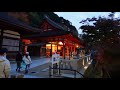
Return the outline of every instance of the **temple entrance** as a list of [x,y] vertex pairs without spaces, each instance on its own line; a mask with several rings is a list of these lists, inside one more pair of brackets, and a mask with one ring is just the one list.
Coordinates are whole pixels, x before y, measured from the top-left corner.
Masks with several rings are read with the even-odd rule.
[[30,56],[40,56],[40,46],[28,46],[27,51],[29,52]]

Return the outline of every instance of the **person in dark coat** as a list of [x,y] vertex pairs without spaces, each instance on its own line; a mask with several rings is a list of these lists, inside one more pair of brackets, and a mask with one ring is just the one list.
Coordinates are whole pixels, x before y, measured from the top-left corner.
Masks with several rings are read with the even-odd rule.
[[18,54],[16,56],[16,60],[17,66],[16,71],[20,72],[21,65],[22,61],[22,55],[19,51]]

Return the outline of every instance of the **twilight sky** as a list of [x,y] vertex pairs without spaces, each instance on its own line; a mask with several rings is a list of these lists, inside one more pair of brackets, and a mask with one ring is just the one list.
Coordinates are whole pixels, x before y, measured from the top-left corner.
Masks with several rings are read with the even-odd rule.
[[[94,17],[103,16],[108,16],[110,12],[53,12],[56,14],[59,16],[60,16],[70,21],[71,23],[72,21],[72,25],[75,26],[79,33],[80,34],[82,32],[79,28],[82,24],[79,23],[80,21],[86,19],[86,18],[90,18],[96,16]],[[116,12],[115,14],[115,18],[116,17],[120,16],[120,12]]]

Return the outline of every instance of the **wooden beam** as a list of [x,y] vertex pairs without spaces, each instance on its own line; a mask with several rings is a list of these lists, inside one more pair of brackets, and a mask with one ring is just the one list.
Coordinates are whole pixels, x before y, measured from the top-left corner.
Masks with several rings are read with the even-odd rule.
[[[47,42],[54,41],[58,41],[59,40],[60,42],[63,38],[67,40],[68,42],[68,40],[72,42],[78,43],[79,45],[80,41],[78,40],[70,34],[66,34],[66,35],[59,36],[47,37],[40,37],[36,38],[36,40],[49,41]],[[53,39],[54,38],[56,39]]]

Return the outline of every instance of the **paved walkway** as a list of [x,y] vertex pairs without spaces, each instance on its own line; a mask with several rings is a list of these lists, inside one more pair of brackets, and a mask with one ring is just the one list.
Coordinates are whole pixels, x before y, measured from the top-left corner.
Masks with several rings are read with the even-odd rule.
[[[30,67],[31,68],[29,69],[34,68],[38,66],[43,65],[47,63],[51,62],[51,58],[40,58],[36,57],[38,58],[32,58],[32,63]],[[12,62],[10,62],[11,64],[11,75],[16,74],[16,63]],[[43,77],[38,77],[29,75],[25,75],[24,78],[45,78]],[[23,71],[25,70],[20,70]]]
[[[49,65],[51,65],[51,58],[42,58],[36,57],[38,58],[32,58],[32,63],[28,74],[24,74],[24,78],[49,78]],[[17,74],[16,71],[16,63],[11,62],[11,75],[16,74]],[[83,74],[84,73],[86,69],[84,69],[84,67],[79,71]],[[22,70],[21,72],[23,75],[24,71],[24,70]],[[84,66],[89,66],[88,63]],[[65,73],[67,73],[66,70]]]

